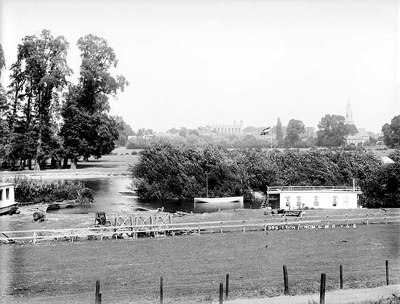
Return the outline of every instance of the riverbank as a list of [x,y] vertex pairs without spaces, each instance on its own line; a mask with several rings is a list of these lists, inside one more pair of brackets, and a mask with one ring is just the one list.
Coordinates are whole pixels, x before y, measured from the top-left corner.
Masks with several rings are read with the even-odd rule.
[[[0,225],[0,231],[36,230],[55,229],[89,228],[94,227],[95,213],[90,212],[77,214],[71,213],[66,214],[48,211],[45,220],[41,222],[35,222],[32,216],[38,206],[40,210],[40,205],[34,206],[24,206],[19,208],[21,212],[12,216],[6,215],[1,216]],[[172,223],[188,223],[215,222],[234,221],[238,222],[256,220],[261,220],[285,223],[285,218],[280,215],[265,215],[263,209],[235,209],[233,210],[225,210],[217,212],[207,213],[171,213]],[[349,218],[368,218],[370,223],[376,222],[375,218],[384,219],[384,217],[400,216],[400,208],[395,208],[391,209],[357,209],[325,210],[306,210],[303,212],[302,221],[314,221],[318,220],[325,221],[329,218],[331,222],[338,218],[342,219]],[[126,216],[129,214],[138,214],[134,212],[105,213],[108,220],[113,219],[117,216]],[[151,212],[141,212],[140,215],[145,216],[150,214],[154,214],[155,210]],[[299,220],[299,217],[287,217],[288,221],[295,220]],[[169,214],[165,212],[159,212],[158,215],[162,216]]]

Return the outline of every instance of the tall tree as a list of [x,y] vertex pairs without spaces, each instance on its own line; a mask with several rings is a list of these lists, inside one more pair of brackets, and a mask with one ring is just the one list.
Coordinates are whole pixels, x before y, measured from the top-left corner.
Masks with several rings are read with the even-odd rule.
[[282,125],[280,119],[281,118],[277,118],[276,132],[276,136],[278,147],[282,146],[283,138],[283,134]]
[[[6,97],[6,93],[1,83],[0,84],[0,166],[1,168],[2,161],[5,156],[6,156],[7,152],[7,143],[9,135],[9,129],[6,120],[7,101]],[[1,78],[2,71],[5,67],[5,59],[3,50],[1,44],[0,45],[0,76]]]
[[320,146],[339,147],[345,143],[345,137],[349,132],[349,127],[345,123],[345,118],[340,115],[334,115],[326,114],[321,120],[318,125],[319,130],[317,132],[317,145]]
[[398,116],[393,117],[390,124],[386,123],[382,128],[383,135],[384,139],[384,142],[388,147],[393,148],[399,149],[400,147],[400,115],[396,115]]
[[117,125],[118,133],[118,137],[117,144],[120,146],[126,146],[128,139],[128,137],[134,135],[134,132],[131,126],[125,122],[121,116],[113,116],[113,118]]
[[110,74],[110,69],[116,67],[118,62],[115,53],[104,38],[89,34],[84,37],[79,39],[77,45],[81,53],[81,57],[82,61],[80,69],[80,76],[78,85],[74,86],[70,86],[69,91],[61,112],[63,119],[63,123],[60,133],[63,139],[65,152],[66,157],[72,160],[71,168],[76,168],[78,158],[82,156],[87,159],[91,156],[99,157],[110,152],[114,149],[114,143],[118,138],[118,130],[116,121],[107,114],[110,108],[108,100],[110,96],[115,96],[119,90],[123,91],[126,84],[128,84],[123,76],[117,76],[115,77]]
[[[42,164],[47,157],[57,157],[54,153],[54,147],[57,146],[56,133],[56,120],[59,109],[59,95],[67,83],[66,78],[71,72],[66,61],[69,44],[62,35],[54,38],[48,30],[43,30],[38,38],[36,35],[24,37],[18,47],[17,60],[11,67],[12,73],[11,78],[10,93],[12,97],[10,101],[9,114],[9,125],[12,132],[14,151],[21,151],[15,147],[22,143],[25,152],[29,150],[36,162],[35,169],[40,170]],[[27,147],[23,139],[27,134],[35,143],[35,148]],[[23,152],[19,157],[26,157]]]
[[294,147],[296,143],[300,141],[301,133],[302,135],[305,131],[305,126],[303,122],[301,120],[291,119],[288,124],[286,131],[286,135],[285,140],[286,145],[290,147]]

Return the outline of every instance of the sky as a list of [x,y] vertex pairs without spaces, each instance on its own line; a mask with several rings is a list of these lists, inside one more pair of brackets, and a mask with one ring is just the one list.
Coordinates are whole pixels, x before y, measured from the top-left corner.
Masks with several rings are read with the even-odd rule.
[[[71,0],[67,1],[45,0],[0,0],[0,42],[4,50],[7,69],[16,61],[17,46],[25,35],[39,35],[42,29],[49,29],[54,36],[63,35],[69,43],[68,64],[75,71],[69,80],[76,83],[79,72],[80,58],[76,43],[78,39],[90,33],[105,38],[116,53],[119,63],[114,73],[124,75],[131,85],[110,101],[112,115],[119,115],[135,129],[150,128],[156,131],[165,131],[173,127],[195,128],[209,124],[229,124],[235,121],[243,121],[244,126],[274,126],[278,117],[285,126],[290,119],[301,119],[306,126],[316,127],[325,114],[345,115],[348,100],[350,102],[356,126],[376,133],[395,116],[400,114],[399,31],[399,0],[264,0]],[[10,71],[5,71],[1,80],[3,84],[8,85]]]

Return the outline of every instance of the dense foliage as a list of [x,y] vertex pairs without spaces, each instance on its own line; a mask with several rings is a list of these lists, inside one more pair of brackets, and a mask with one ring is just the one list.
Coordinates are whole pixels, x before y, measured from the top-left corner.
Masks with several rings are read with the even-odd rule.
[[32,179],[21,177],[16,177],[11,180],[4,180],[15,184],[15,201],[23,203],[47,203],[64,201],[69,200],[75,200],[76,203],[83,204],[92,203],[93,199],[91,190],[81,183],[75,183],[67,181],[49,181]]
[[382,128],[382,130],[384,137],[384,141],[387,146],[391,148],[396,148],[396,149],[400,148],[400,115],[396,115],[398,116],[393,117],[390,124],[386,123]]
[[313,186],[351,185],[354,178],[364,193],[361,202],[364,206],[399,205],[400,183],[399,160],[392,165],[383,166],[380,160],[372,154],[360,150],[348,151],[318,150],[314,149],[307,151],[288,150],[282,151],[264,151],[257,149],[229,150],[212,146],[201,148],[188,145],[165,143],[153,143],[142,151],[139,162],[131,168],[133,180],[133,185],[137,190],[140,197],[146,199],[191,199],[195,197],[206,195],[206,181],[208,180],[209,196],[222,196],[245,195],[253,190],[266,192],[267,186],[276,185],[308,185]]
[[321,120],[318,125],[319,130],[317,132],[317,146],[337,147],[342,146],[345,142],[345,136],[348,135],[350,130],[348,126],[346,126],[344,117],[340,115],[334,115],[326,114]]

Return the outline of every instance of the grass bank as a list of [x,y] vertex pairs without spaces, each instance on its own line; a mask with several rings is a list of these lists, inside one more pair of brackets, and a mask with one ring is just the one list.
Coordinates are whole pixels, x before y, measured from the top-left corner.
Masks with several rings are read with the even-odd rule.
[[327,273],[327,290],[339,289],[339,265],[343,264],[344,276],[344,289],[385,286],[385,260],[389,260],[391,283],[400,283],[399,233],[400,226],[393,224],[361,225],[356,229],[299,230],[239,233],[230,233],[155,239],[116,240],[70,243],[50,243],[0,246],[0,254],[8,261],[0,275],[8,281],[2,297],[11,303],[34,297],[42,297],[43,303],[61,302],[70,303],[85,303],[85,299],[93,297],[95,281],[100,278],[103,303],[153,303],[157,301],[159,276],[164,276],[165,303],[208,303],[217,298],[219,282],[224,282],[225,274],[230,274],[230,298],[243,298],[271,297],[283,294],[282,265],[288,265],[290,295],[318,293],[320,273]]

